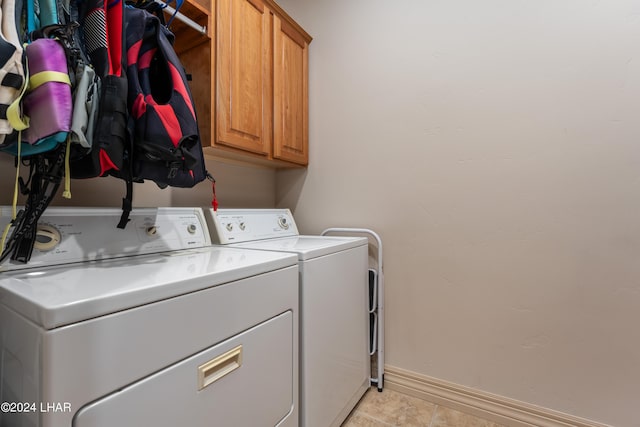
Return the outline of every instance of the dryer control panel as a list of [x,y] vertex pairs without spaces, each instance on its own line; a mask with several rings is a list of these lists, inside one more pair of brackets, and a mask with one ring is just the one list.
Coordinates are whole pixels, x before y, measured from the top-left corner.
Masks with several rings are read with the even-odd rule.
[[[203,247],[211,243],[203,212],[201,208],[148,208],[134,209],[130,215],[130,220],[125,229],[116,228],[122,212],[118,209],[104,208],[80,208],[48,207],[38,223],[35,243],[31,258],[27,263],[5,260],[0,267],[0,271],[20,269],[70,263],[102,260],[130,256]],[[12,213],[10,207],[0,207],[0,226],[3,231],[11,219]]]
[[226,244],[237,243],[284,237],[295,236],[299,235],[297,227],[289,209],[220,209],[216,211],[210,209],[205,211],[206,218],[211,235],[212,242],[216,244]]

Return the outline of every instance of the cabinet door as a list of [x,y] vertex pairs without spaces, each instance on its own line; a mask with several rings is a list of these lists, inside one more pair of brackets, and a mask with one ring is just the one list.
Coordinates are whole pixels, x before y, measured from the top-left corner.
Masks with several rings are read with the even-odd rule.
[[290,24],[276,16],[274,21],[274,138],[273,157],[279,159],[307,166],[308,160],[308,43]]
[[216,115],[216,137],[215,144],[228,146],[266,155],[270,153],[272,129],[272,102],[271,63],[272,54],[271,37],[271,13],[261,0],[218,0],[216,40],[217,72]]

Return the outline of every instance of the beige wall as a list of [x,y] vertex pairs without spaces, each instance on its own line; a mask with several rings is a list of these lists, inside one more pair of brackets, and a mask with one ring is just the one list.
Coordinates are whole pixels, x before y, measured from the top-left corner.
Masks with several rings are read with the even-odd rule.
[[640,370],[640,1],[594,1],[432,0],[426,1],[278,0],[314,38],[310,51],[310,165],[307,171],[282,171],[277,174],[277,205],[293,208],[302,232],[315,233],[329,226],[363,226],[375,229],[384,237],[387,310],[387,363],[411,371],[616,426],[639,426]]
[[[216,194],[221,208],[252,207],[268,208],[275,206],[275,170],[211,160],[207,160],[207,168],[216,180]],[[172,188],[160,189],[154,183],[134,184],[134,207],[157,206],[199,206],[210,207],[212,199],[212,184],[207,180],[190,189]],[[52,205],[81,206],[111,206],[120,207],[125,193],[124,181],[111,177],[104,177],[86,180],[71,180],[72,199],[68,200],[61,198],[62,186]],[[12,199],[15,171],[12,158],[3,154],[0,158],[0,204],[10,204]]]

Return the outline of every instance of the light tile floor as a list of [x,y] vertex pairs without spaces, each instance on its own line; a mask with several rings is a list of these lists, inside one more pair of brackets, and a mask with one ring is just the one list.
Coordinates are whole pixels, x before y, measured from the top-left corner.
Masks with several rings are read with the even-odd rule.
[[381,393],[374,387],[369,389],[343,424],[343,427],[449,427],[505,427],[499,424],[432,403],[385,388]]

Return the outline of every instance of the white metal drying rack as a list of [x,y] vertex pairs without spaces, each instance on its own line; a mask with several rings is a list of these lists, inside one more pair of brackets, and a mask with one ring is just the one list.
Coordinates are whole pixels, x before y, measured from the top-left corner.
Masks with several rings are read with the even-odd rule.
[[154,2],[162,6],[163,11],[171,15],[175,15],[175,19],[177,19],[184,23],[188,26],[205,35],[207,31],[206,26],[202,26],[197,23],[182,13],[178,12],[173,8],[166,3],[160,0],[154,0]]
[[379,235],[375,232],[369,229],[361,228],[327,228],[320,234],[324,236],[329,233],[364,234],[372,237],[376,240],[378,248],[377,261],[376,269],[372,269],[375,273],[373,302],[369,308],[369,313],[374,315],[374,328],[373,343],[370,343],[370,355],[377,354],[377,375],[369,378],[372,384],[376,384],[379,392],[383,391],[384,379],[384,286],[383,263],[383,252],[382,241]]

